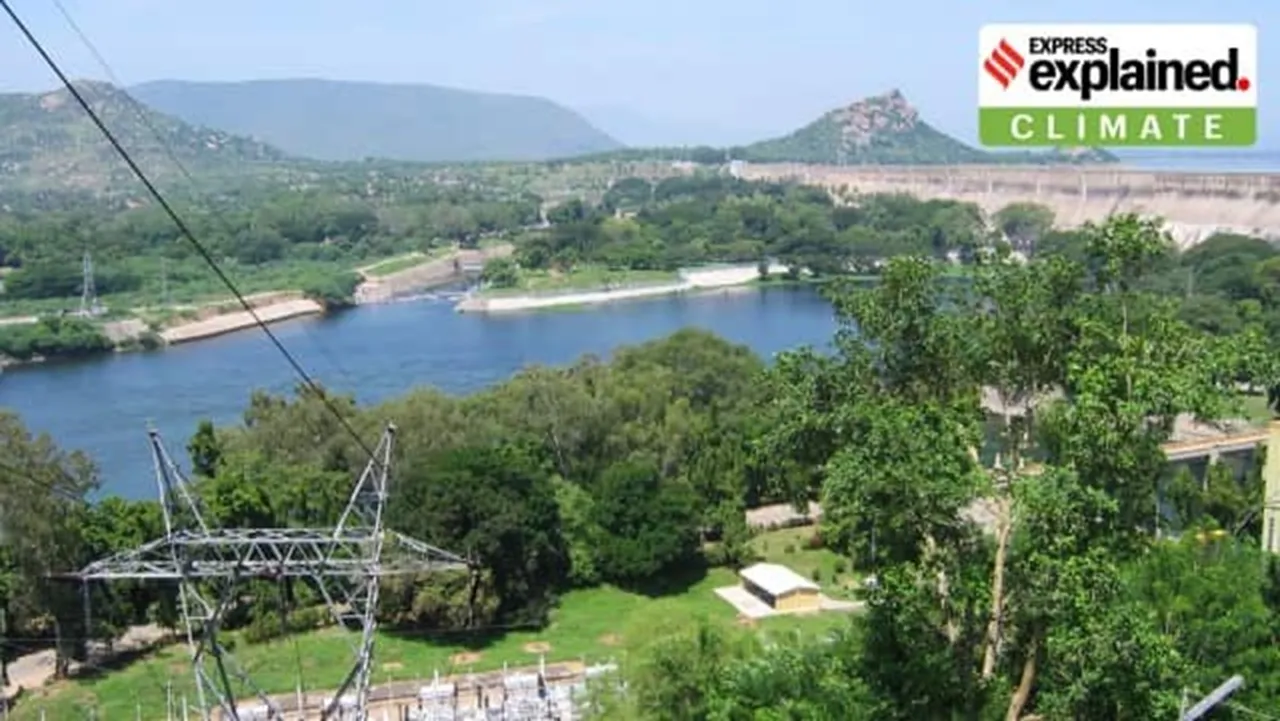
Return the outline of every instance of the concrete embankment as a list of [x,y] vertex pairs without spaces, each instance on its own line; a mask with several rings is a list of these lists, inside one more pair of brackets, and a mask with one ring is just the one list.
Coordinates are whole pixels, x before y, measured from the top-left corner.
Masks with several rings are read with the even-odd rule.
[[[759,268],[754,265],[684,270],[680,272],[680,280],[676,282],[612,289],[596,289],[540,295],[495,296],[491,297],[475,296],[463,300],[454,308],[460,312],[486,312],[495,313],[534,310],[546,308],[583,305],[590,305],[686,292],[724,288],[746,284],[759,277]],[[782,273],[786,271],[785,267],[778,266],[769,268],[770,273]]]
[[457,250],[447,255],[385,276],[369,277],[356,289],[355,300],[357,304],[385,303],[401,297],[433,288],[452,284],[477,274],[487,260],[512,255],[514,248],[509,242],[475,250]]
[[869,193],[907,193],[926,198],[952,199],[974,203],[990,214],[1014,202],[1036,202],[1055,210],[1059,227],[1075,227],[1087,221],[1098,221],[1117,211],[1164,217],[1175,240],[1183,247],[1193,245],[1216,232],[1233,232],[1280,239],[1280,175],[1256,173],[1216,173],[1157,172],[1109,166],[882,166],[850,167],[785,164],[744,164],[735,171],[741,178],[755,180],[792,180],[846,192]]
[[[255,326],[257,322],[248,311],[234,311],[213,316],[205,319],[170,327],[160,332],[160,337],[169,344],[183,343],[216,336]],[[258,318],[265,323],[272,323],[294,318],[322,313],[324,309],[319,303],[313,300],[299,298],[255,306],[254,310]]]

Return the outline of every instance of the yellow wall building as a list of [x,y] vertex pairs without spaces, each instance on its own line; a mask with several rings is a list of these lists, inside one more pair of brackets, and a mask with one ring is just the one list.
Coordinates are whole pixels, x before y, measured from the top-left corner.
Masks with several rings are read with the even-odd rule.
[[1280,421],[1272,420],[1268,427],[1268,449],[1262,473],[1264,485],[1264,502],[1261,546],[1265,550],[1272,553],[1280,553]]
[[818,585],[782,565],[763,563],[759,563],[740,570],[740,577],[743,587],[750,593],[778,612],[820,611],[821,603],[820,589]]

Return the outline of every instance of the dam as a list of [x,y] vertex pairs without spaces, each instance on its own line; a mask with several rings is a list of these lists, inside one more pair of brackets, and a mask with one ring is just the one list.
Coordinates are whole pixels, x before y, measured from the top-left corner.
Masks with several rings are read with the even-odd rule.
[[1216,233],[1236,233],[1280,240],[1280,174],[1161,172],[1108,165],[1004,166],[965,165],[899,166],[839,166],[735,163],[731,173],[746,180],[791,181],[821,186],[842,194],[906,193],[923,198],[949,199],[974,203],[989,215],[1014,202],[1035,202],[1054,210],[1058,228],[1074,228],[1088,221],[1099,221],[1118,211],[1161,217],[1178,246],[1189,247]]

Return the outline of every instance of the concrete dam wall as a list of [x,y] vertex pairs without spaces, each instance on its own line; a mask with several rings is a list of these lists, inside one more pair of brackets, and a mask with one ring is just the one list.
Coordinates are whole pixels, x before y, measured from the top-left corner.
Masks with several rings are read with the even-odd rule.
[[848,193],[907,193],[925,198],[951,199],[975,203],[990,214],[1014,202],[1037,202],[1055,211],[1059,228],[1076,227],[1087,221],[1098,221],[1117,211],[1164,218],[1171,235],[1180,246],[1189,247],[1217,232],[1232,232],[1280,240],[1280,174],[1155,172],[1107,166],[881,166],[850,167],[785,164],[743,164],[735,168],[735,174],[747,180],[797,181]]

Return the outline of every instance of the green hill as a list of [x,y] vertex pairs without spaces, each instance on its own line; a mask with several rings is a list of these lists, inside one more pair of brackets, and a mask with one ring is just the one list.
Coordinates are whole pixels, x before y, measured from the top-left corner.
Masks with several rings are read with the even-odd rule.
[[733,159],[760,163],[785,162],[827,165],[954,164],[1085,164],[1118,162],[1118,158],[1105,150],[1090,148],[1060,149],[1038,152],[992,152],[969,146],[929,125],[897,89],[831,111],[809,124],[785,136],[733,148],[695,147],[627,148],[596,155],[597,160],[633,161],[657,159],[717,165]]
[[831,111],[809,124],[788,135],[751,144],[733,155],[752,162],[793,162],[819,164],[962,164],[986,163],[1074,163],[1116,162],[1116,158],[1105,151],[1094,149],[1068,150],[1036,153],[1028,152],[995,153],[971,147],[930,126],[897,89],[884,94],[871,97]]
[[[38,94],[0,94],[0,186],[16,189],[38,189],[45,188],[97,190],[133,181],[131,172],[68,91],[64,89]],[[144,170],[159,177],[178,172],[168,155],[170,150],[190,172],[234,167],[241,173],[256,164],[269,164],[285,159],[284,153],[268,145],[219,130],[193,126],[135,103],[121,90],[107,83],[77,80],[76,87]]]
[[575,112],[543,98],[474,92],[426,85],[403,85],[306,79],[214,83],[160,81],[134,86],[129,92],[152,107],[191,122],[257,138],[293,154],[321,160],[350,161],[374,158],[429,162],[540,160],[608,151],[622,146]]

